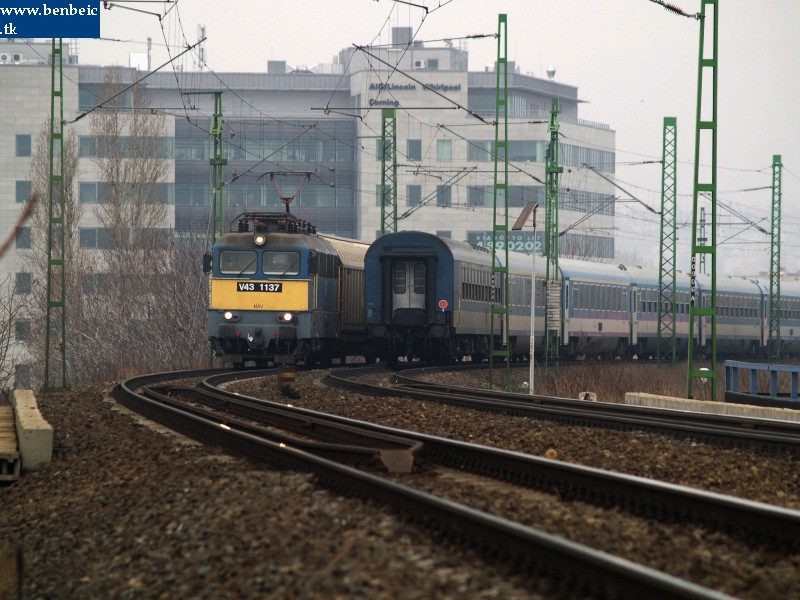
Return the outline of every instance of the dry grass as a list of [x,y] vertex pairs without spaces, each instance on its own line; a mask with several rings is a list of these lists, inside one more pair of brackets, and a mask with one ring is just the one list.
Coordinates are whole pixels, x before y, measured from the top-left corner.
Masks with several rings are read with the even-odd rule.
[[[686,398],[688,386],[686,364],[624,363],[599,363],[590,363],[551,365],[537,365],[534,375],[534,390],[536,394],[570,398],[575,398],[587,391],[596,393],[598,400],[606,402],[623,402],[626,392],[639,392]],[[528,392],[528,367],[511,369],[510,386],[513,392]],[[693,380],[693,395],[696,400],[711,400],[711,383]],[[717,395],[720,400],[724,394],[724,366],[718,363],[717,384]],[[504,384],[505,373],[503,369],[494,371],[493,378],[495,386]]]

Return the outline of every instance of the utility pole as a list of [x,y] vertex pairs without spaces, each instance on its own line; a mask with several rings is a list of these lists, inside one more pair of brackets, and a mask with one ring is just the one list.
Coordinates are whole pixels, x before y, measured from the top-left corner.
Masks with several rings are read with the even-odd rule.
[[[52,43],[51,80],[51,101],[49,151],[48,222],[47,242],[48,246],[47,277],[47,305],[45,339],[45,362],[43,391],[59,391],[67,389],[66,344],[66,257],[65,245],[66,231],[64,176],[64,158],[63,129],[64,121],[63,90],[63,39],[53,38]],[[51,382],[51,375],[58,376],[59,370],[61,379],[60,386]],[[57,369],[52,360],[54,353],[60,356],[60,364]]]
[[382,169],[381,192],[381,234],[397,231],[397,186],[396,113],[394,108],[382,109],[381,164]]
[[[717,339],[716,335],[717,317],[717,247],[717,79],[718,51],[718,0],[701,0],[699,57],[698,66],[697,116],[696,127],[693,196],[693,210],[691,256],[691,289],[690,298],[687,385],[687,398],[693,398],[693,383],[695,379],[711,380],[711,400],[717,400]],[[700,198],[710,200],[711,216],[711,244],[698,243],[698,219]],[[711,259],[711,288],[699,298],[696,279],[698,255],[702,257],[709,255]],[[711,369],[695,368],[694,358],[695,350],[695,326],[697,321],[700,325],[700,334],[697,340],[698,349],[710,346]],[[700,164],[710,166],[710,172],[700,173]],[[711,29],[709,43],[706,37],[707,26]],[[701,147],[705,152],[701,156]]]
[[657,361],[659,364],[663,353],[668,350],[673,364],[676,360],[676,263],[675,259],[676,249],[676,160],[677,138],[677,121],[675,117],[665,117],[663,126],[661,222],[659,261],[659,291],[657,345]]
[[772,192],[771,215],[770,275],[769,310],[769,337],[768,346],[770,360],[779,360],[781,356],[781,334],[780,330],[781,310],[781,262],[780,258],[781,242],[781,199],[782,195],[781,186],[782,165],[780,155],[774,155],[772,166]]
[[[510,368],[510,351],[508,334],[509,318],[509,307],[508,230],[508,161],[508,73],[507,50],[507,14],[500,14],[498,22],[498,48],[496,68],[496,103],[494,167],[492,248],[491,309],[490,313],[491,325],[490,354],[489,358],[490,386],[493,386],[493,365],[495,357],[505,359],[505,387],[509,388]],[[500,325],[499,347],[495,335],[496,321],[495,317],[499,317]],[[502,245],[502,252],[498,251],[498,245]]]
[[558,98],[553,98],[549,123],[550,140],[546,157],[546,195],[545,230],[546,282],[545,359],[553,358],[558,360],[561,325],[560,312],[561,300],[561,289],[558,262],[559,256],[559,181],[563,168],[559,163],[559,138],[560,108]]

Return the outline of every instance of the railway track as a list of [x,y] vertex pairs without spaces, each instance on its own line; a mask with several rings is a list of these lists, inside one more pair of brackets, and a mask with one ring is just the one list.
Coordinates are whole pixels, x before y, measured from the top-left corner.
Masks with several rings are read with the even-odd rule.
[[[800,423],[757,418],[703,413],[580,400],[539,395],[531,395],[473,388],[431,382],[419,378],[446,370],[440,367],[426,367],[393,373],[379,366],[336,370],[326,377],[330,385],[355,392],[374,395],[398,395],[439,402],[461,407],[516,416],[541,419],[567,425],[577,425],[627,431],[644,431],[692,440],[725,448],[738,448],[770,454],[785,455],[800,459]],[[378,374],[390,376],[395,385],[389,387],[360,380],[365,376]]]
[[[121,403],[196,438],[224,446],[233,451],[289,468],[313,472],[320,480],[337,489],[387,502],[411,519],[429,525],[445,535],[478,546],[486,552],[552,577],[554,581],[567,581],[589,595],[615,595],[639,597],[723,597],[715,592],[513,522],[341,464],[337,461],[359,463],[357,456],[375,457],[390,439],[392,447],[444,470],[463,470],[556,495],[562,500],[577,499],[669,521],[716,529],[773,547],[794,548],[800,536],[800,513],[752,502],[550,460],[370,424],[246,398],[221,390],[218,385],[243,377],[242,373],[193,372],[185,376],[206,377],[197,392],[163,382],[176,380],[176,374],[125,381],[118,391]],[[319,431],[323,439],[345,442],[349,449],[338,452],[315,441],[300,451],[297,439],[262,436],[265,421],[274,429],[277,414],[285,427],[307,438]],[[176,391],[191,396],[189,404],[211,403],[216,410],[232,411],[237,421],[214,414],[202,414],[176,405]],[[406,385],[407,393],[431,392]],[[355,456],[344,457],[355,448],[361,449]],[[402,478],[413,486],[413,474]],[[316,453],[314,443],[323,445]],[[352,372],[346,378],[352,386]],[[252,371],[245,376],[263,375]]]

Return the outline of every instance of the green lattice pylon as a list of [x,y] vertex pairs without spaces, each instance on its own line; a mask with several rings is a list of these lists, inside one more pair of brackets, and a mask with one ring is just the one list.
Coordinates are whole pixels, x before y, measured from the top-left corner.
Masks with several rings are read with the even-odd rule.
[[559,99],[553,98],[549,122],[550,141],[547,149],[546,162],[546,203],[545,222],[546,292],[545,360],[558,359],[559,349],[559,342],[561,338],[561,285],[559,273],[559,193],[560,175],[564,172],[559,160],[559,142],[560,110]]
[[780,155],[774,155],[772,166],[772,192],[771,215],[770,273],[769,310],[769,337],[768,344],[770,360],[778,360],[781,356],[781,334],[780,330],[781,316],[781,260],[780,256],[781,244],[781,199],[782,195],[781,186],[782,165]]
[[213,140],[213,154],[209,161],[212,168],[212,246],[216,239],[217,235],[222,236],[225,232],[224,205],[224,168],[227,163],[227,159],[224,155],[223,140],[223,121],[222,92],[214,92],[214,109],[209,130]]
[[[509,318],[509,276],[508,262],[509,252],[507,243],[509,227],[507,190],[508,192],[508,71],[507,48],[507,14],[500,14],[498,21],[498,47],[496,73],[496,103],[493,202],[491,298],[490,385],[493,385],[493,364],[496,358],[505,361],[505,387],[509,388],[510,376],[510,351],[508,334]],[[499,335],[495,335],[498,321],[500,325]]]
[[381,162],[382,173],[381,186],[381,234],[397,231],[397,164],[396,113],[395,109],[382,109]]
[[657,345],[657,362],[660,362],[662,355],[670,356],[673,364],[676,360],[677,343],[676,332],[676,181],[677,122],[676,117],[664,117],[663,129],[661,223],[659,261],[659,291]]
[[[698,378],[705,384],[710,381],[712,401],[717,399],[717,282],[717,77],[718,55],[718,0],[701,0],[700,37],[699,49],[694,172],[693,183],[693,210],[690,271],[691,277],[687,382],[687,397],[694,398],[694,383]],[[700,200],[710,201],[711,223],[710,243],[698,244],[698,217]],[[697,276],[698,256],[711,258],[711,290],[698,291]],[[697,368],[695,362],[696,351],[710,359],[711,368]],[[706,36],[707,27],[711,28],[710,37]]]
[[[59,391],[67,388],[66,296],[66,249],[65,245],[66,229],[63,127],[64,122],[63,89],[63,43],[61,38],[53,38],[52,43],[50,134],[49,139],[48,227],[47,238],[48,253],[47,268],[47,294],[45,344],[45,365],[43,383],[43,391]],[[60,385],[52,384],[53,379],[58,379],[60,374]],[[51,360],[53,354],[60,356],[60,361]]]

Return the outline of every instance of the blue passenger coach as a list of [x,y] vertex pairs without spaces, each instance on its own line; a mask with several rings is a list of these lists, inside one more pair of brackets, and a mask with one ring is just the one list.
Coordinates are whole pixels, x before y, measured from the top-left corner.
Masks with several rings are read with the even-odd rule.
[[[545,283],[545,259],[509,252],[507,274],[492,272],[493,252],[429,233],[408,231],[385,235],[371,244],[365,255],[367,334],[381,356],[389,360],[421,358],[433,362],[454,362],[466,356],[480,362],[505,339],[513,359],[530,355],[531,323],[531,272],[535,261],[536,292],[534,350],[542,354],[546,331],[557,332],[559,354],[565,358],[624,357],[647,359],[672,352],[673,332],[677,356],[686,356],[689,346],[689,320],[693,289],[689,274],[677,272],[674,291],[660,295],[659,270],[562,258],[555,282]],[[768,339],[768,293],[763,283],[751,278],[728,276],[717,278],[716,327],[717,353],[727,356],[764,357]],[[800,284],[786,282],[781,297],[781,350],[784,355],[800,355]],[[711,306],[711,277],[698,273],[694,283],[694,303],[699,310],[693,330],[693,347],[701,357],[711,355],[711,311],[704,311]],[[509,314],[507,337],[500,315],[492,325],[491,304],[503,306],[507,289]],[[659,317],[663,333],[659,342]]]
[[[490,324],[492,289],[492,253],[466,244],[419,231],[403,231],[382,236],[370,245],[364,260],[366,284],[367,334],[380,348],[379,354],[393,363],[398,357],[440,357],[444,363],[456,355],[472,355],[479,359],[487,356],[490,349],[486,332]],[[497,282],[495,292],[501,285]]]

